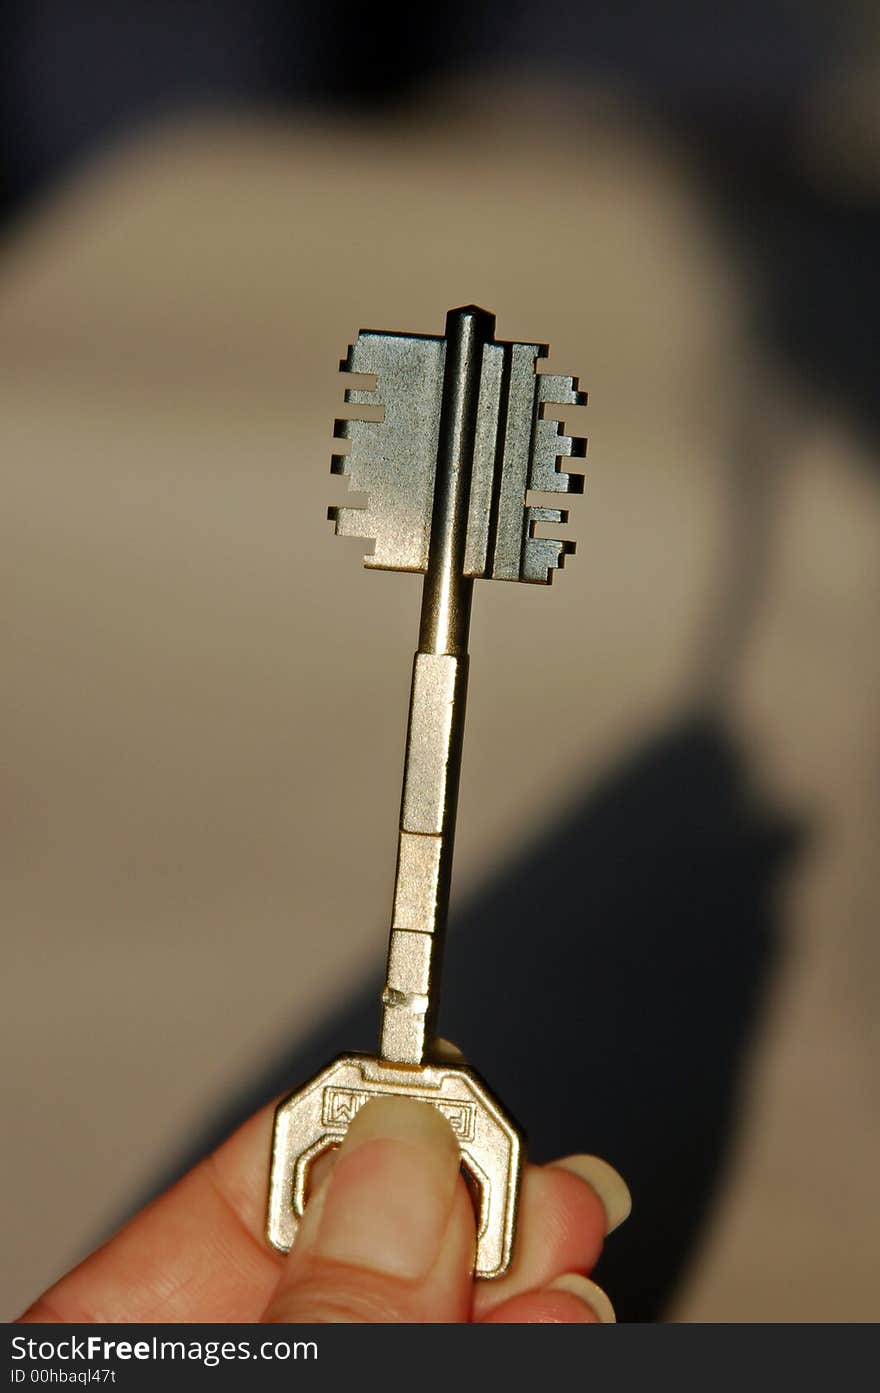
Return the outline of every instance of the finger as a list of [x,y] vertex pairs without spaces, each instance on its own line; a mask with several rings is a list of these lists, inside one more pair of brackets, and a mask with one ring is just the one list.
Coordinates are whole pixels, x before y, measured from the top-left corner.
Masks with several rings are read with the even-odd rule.
[[629,1191],[623,1179],[609,1164],[595,1157],[576,1156],[545,1167],[527,1166],[523,1177],[518,1228],[511,1267],[502,1278],[475,1284],[472,1317],[479,1322],[513,1297],[545,1288],[564,1274],[590,1271],[597,1261],[606,1234],[624,1220],[632,1207]]
[[[47,1291],[21,1318],[28,1321],[115,1322],[258,1321],[275,1287],[283,1259],[266,1244],[264,1234],[266,1169],[275,1107],[270,1104],[245,1123],[221,1147],[135,1217],[115,1237]],[[568,1264],[553,1235],[578,1229],[577,1220],[557,1221],[552,1200],[541,1231],[540,1201],[527,1198],[537,1193],[529,1178],[537,1172],[531,1166],[526,1172],[521,1222],[513,1273],[493,1284],[478,1283],[478,1310],[483,1314],[513,1293],[511,1282],[519,1274],[519,1290],[532,1289],[569,1267],[588,1267],[592,1259],[576,1257]],[[526,1261],[518,1254],[539,1254],[544,1241],[557,1254],[553,1263]]]
[[616,1316],[608,1296],[597,1284],[581,1274],[569,1273],[560,1276],[543,1289],[514,1296],[491,1311],[484,1319],[483,1323],[616,1323]]
[[474,1214],[460,1168],[460,1145],[447,1120],[436,1108],[410,1098],[388,1097],[369,1101],[353,1119],[329,1173],[307,1204],[300,1232],[263,1319],[269,1322],[380,1322],[449,1322],[469,1320],[475,1235]]

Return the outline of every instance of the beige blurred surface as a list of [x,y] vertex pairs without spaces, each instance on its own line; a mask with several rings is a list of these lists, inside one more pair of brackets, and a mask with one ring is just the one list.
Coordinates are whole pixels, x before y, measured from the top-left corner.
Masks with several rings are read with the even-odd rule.
[[[549,339],[556,370],[579,373],[589,390],[589,491],[572,513],[579,552],[552,589],[485,585],[478,594],[457,861],[459,896],[516,853],[544,815],[602,772],[642,732],[683,707],[702,674],[700,649],[718,594],[729,472],[730,399],[762,380],[761,433],[785,460],[768,580],[746,644],[720,676],[726,710],[770,792],[817,824],[784,906],[791,951],[750,1059],[745,1117],[720,1209],[674,1313],[679,1319],[869,1319],[878,1317],[876,1017],[879,652],[873,632],[880,565],[880,494],[843,423],[821,415],[763,362],[743,331],[744,287],[712,236],[675,152],[618,114],[584,120],[572,160],[572,115],[547,104],[528,148],[512,148],[498,100],[450,122],[439,108],[399,133],[229,118],[160,131],[85,171],[20,226],[0,266],[0,462],[3,478],[5,837],[2,1017],[4,1146],[2,1315],[11,1316],[78,1255],[223,1099],[289,1038],[306,1032],[381,954],[392,880],[402,741],[420,586],[409,577],[362,573],[359,544],[332,541],[323,510],[343,485],[327,476],[331,423],[342,398],[333,367],[360,326],[436,331],[448,306],[475,300],[497,311],[501,336]],[[533,712],[553,711],[536,750]]]

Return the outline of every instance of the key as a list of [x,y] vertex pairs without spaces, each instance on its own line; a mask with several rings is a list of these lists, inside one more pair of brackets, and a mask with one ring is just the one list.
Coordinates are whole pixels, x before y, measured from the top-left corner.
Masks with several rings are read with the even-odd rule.
[[511,1261],[524,1145],[523,1132],[457,1050],[436,1038],[439,983],[448,910],[468,671],[468,636],[474,579],[485,578],[548,584],[574,548],[573,542],[537,535],[538,525],[566,523],[568,512],[533,501],[533,495],[582,492],[583,475],[562,470],[560,462],[585,455],[585,441],[563,434],[554,410],[587,402],[575,379],[537,371],[547,346],[494,340],[495,316],[472,305],[448,312],[444,337],[361,331],[340,370],[374,379],[372,385],[348,387],[344,399],[351,408],[375,408],[336,422],[335,436],[350,448],[335,455],[330,468],[368,498],[362,507],[336,506],[328,510],[337,534],[373,540],[365,566],[424,574],[418,648],[413,665],[392,915],[378,1057],[344,1054],[277,1107],[273,1139],[267,1225],[269,1243],[284,1253],[292,1247],[307,1197],[310,1165],[329,1148],[339,1145],[352,1118],[371,1096],[394,1094],[419,1099],[443,1112],[459,1139],[463,1169],[474,1193],[477,1218],[475,1274],[488,1279],[502,1275]]

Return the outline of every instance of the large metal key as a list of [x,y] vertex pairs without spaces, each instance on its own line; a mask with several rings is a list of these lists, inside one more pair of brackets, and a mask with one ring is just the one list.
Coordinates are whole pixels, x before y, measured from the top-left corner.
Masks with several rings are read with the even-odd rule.
[[448,313],[444,338],[362,331],[341,366],[344,371],[373,376],[375,385],[348,388],[344,399],[354,407],[382,407],[383,419],[352,418],[336,422],[336,437],[350,442],[350,451],[333,457],[332,471],[349,476],[353,488],[367,494],[367,506],[330,508],[338,534],[374,539],[375,546],[364,562],[368,567],[421,572],[424,577],[418,649],[413,668],[395,885],[379,1056],[343,1055],[276,1109],[268,1213],[268,1240],[283,1252],[292,1246],[307,1197],[309,1166],[323,1151],[339,1144],[352,1117],[371,1096],[394,1094],[416,1098],[443,1111],[460,1140],[462,1164],[478,1197],[475,1273],[493,1278],[507,1270],[513,1247],[523,1143],[518,1127],[458,1053],[435,1039],[440,973],[447,916],[465,711],[468,632],[474,579],[482,577],[548,583],[574,543],[535,535],[538,524],[567,522],[567,512],[533,502],[532,493],[581,492],[583,475],[561,472],[561,457],[584,455],[584,441],[562,434],[555,408],[586,403],[574,379],[537,371],[545,345],[494,341],[494,316],[471,305]]

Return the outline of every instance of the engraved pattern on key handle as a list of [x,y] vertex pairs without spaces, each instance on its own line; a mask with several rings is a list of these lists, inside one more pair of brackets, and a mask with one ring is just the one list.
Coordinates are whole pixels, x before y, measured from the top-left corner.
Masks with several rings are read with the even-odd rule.
[[466,1066],[427,1065],[415,1070],[354,1054],[335,1060],[305,1088],[279,1105],[276,1115],[268,1219],[268,1237],[273,1246],[286,1253],[293,1244],[307,1198],[309,1167],[318,1156],[341,1143],[347,1126],[361,1106],[372,1097],[395,1095],[417,1099],[443,1112],[459,1139],[463,1165],[478,1195],[475,1274],[490,1279],[506,1271],[512,1251],[523,1150],[519,1133],[481,1080]]
[[434,1041],[449,896],[468,675],[467,647],[473,586],[478,577],[548,583],[574,543],[535,536],[536,524],[568,521],[561,510],[534,505],[531,492],[580,492],[583,476],[561,471],[562,459],[584,455],[583,441],[562,434],[552,408],[586,403],[574,379],[535,371],[543,346],[494,341],[494,316],[472,305],[448,312],[445,338],[362,331],[342,368],[376,375],[375,388],[349,387],[346,402],[384,408],[384,419],[337,421],[336,437],[351,441],[351,453],[335,456],[331,467],[369,495],[366,508],[331,507],[338,534],[374,538],[367,566],[424,573],[418,649],[413,667],[392,919],[383,1002],[380,1057],[343,1056],[276,1109],[268,1217],[268,1240],[283,1252],[292,1245],[307,1196],[309,1167],[319,1154],[340,1142],[356,1110],[373,1094],[414,1097],[439,1108],[459,1135],[463,1163],[479,1193],[475,1271],[482,1277],[500,1276],[511,1262],[523,1150],[521,1133],[483,1083],[463,1062],[445,1062]]

